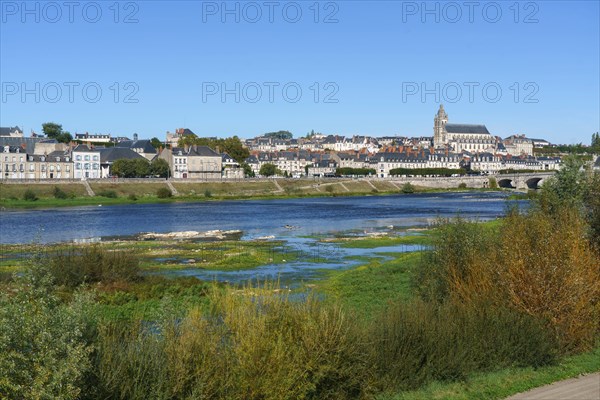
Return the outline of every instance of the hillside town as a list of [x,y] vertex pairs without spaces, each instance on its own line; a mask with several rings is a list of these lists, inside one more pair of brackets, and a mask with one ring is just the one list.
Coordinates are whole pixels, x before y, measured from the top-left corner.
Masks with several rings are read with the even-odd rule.
[[[523,134],[515,134],[502,138],[491,133],[484,124],[450,123],[445,108],[441,104],[433,119],[433,135],[416,137],[355,135],[351,137],[323,134],[312,132],[304,137],[294,138],[286,130],[245,140],[242,144],[245,150],[245,158],[234,157],[214,146],[194,144],[198,136],[189,128],[180,128],[166,134],[164,141],[141,139],[135,133],[132,138],[104,134],[77,133],[66,143],[47,136],[34,133],[27,138],[19,127],[0,128],[0,180],[62,180],[111,179],[121,176],[113,167],[118,160],[142,160],[149,164],[163,159],[169,170],[160,176],[170,179],[200,179],[204,180],[235,179],[275,175],[293,178],[339,176],[341,170],[347,175],[359,174],[380,178],[392,176],[395,170],[437,169],[462,170],[476,174],[493,174],[503,171],[549,171],[560,169],[561,157],[554,155],[543,155],[535,150],[554,147],[547,140],[527,137]],[[274,173],[265,174],[264,165],[272,165]],[[600,168],[600,159],[596,156],[593,162],[595,168]],[[218,138],[201,138],[211,142]],[[148,173],[147,177],[157,177]]]

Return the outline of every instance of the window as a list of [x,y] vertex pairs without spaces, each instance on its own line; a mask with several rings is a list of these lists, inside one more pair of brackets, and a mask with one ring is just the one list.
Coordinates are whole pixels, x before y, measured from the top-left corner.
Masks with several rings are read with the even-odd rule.
[[54,172],[55,168],[52,164],[50,167],[50,171],[53,172]]
[[89,155],[85,155],[84,159],[85,161],[89,161],[90,160],[90,156]]
[[78,170],[82,169],[81,168],[81,163],[76,163],[75,169],[76,168]]
[[94,161],[98,161],[98,156],[96,155],[94,155],[93,158]]
[[41,167],[41,171],[44,172],[46,171],[46,165],[43,165],[42,163]]
[[82,157],[81,159],[81,155],[77,155],[76,158],[77,161],[81,161]]
[[61,171],[61,167],[62,166],[58,165],[56,167],[57,172],[60,172]]
[[70,172],[70,167],[68,164],[66,167],[66,171],[69,172]]
[[89,163],[85,163],[84,165],[84,169],[87,170],[91,169],[90,168],[90,164]]
[[99,165],[96,163],[93,164],[93,169],[95,170],[99,169]]

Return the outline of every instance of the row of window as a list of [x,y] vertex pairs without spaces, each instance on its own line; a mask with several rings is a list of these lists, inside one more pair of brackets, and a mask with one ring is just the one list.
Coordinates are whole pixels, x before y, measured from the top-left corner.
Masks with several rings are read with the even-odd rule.
[[[100,168],[99,164],[95,163],[92,164],[88,163],[84,163],[83,165],[83,169],[88,170],[90,169],[95,170],[99,170]],[[82,168],[82,163],[76,163],[75,165],[75,169],[77,170],[81,170]]]
[[[99,160],[99,156],[97,155],[89,156],[91,155],[86,155],[83,157],[83,161],[91,161],[89,160],[97,161]],[[77,160],[75,161],[82,161],[82,156],[80,155],[76,155],[75,159]]]

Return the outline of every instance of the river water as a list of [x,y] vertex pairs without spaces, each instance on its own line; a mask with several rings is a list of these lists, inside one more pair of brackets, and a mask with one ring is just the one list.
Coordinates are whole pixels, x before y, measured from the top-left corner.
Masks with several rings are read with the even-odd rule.
[[[471,219],[488,220],[504,215],[508,204],[506,194],[498,192],[476,192],[470,193],[446,193],[302,199],[262,200],[108,206],[92,206],[37,210],[0,210],[0,244],[77,242],[96,241],[114,238],[125,238],[144,232],[164,233],[181,231],[242,230],[242,240],[249,240],[267,236],[284,241],[286,250],[294,254],[293,260],[261,266],[253,269],[216,271],[199,268],[162,268],[156,273],[175,276],[194,276],[200,279],[240,283],[252,280],[277,279],[283,284],[293,286],[321,277],[325,269],[347,269],[364,263],[364,258],[387,257],[386,253],[418,251],[421,247],[403,245],[371,249],[351,249],[332,243],[323,243],[311,236],[362,235],[378,232],[395,235],[406,233],[405,228],[427,226],[435,222],[437,218],[460,216]],[[526,202],[519,202],[521,206],[526,206]]]
[[507,205],[506,194],[497,192],[471,193],[445,193],[404,195],[268,200],[216,201],[212,202],[71,207],[40,210],[0,210],[0,244],[67,242],[107,237],[132,235],[142,232],[202,231],[219,229],[244,231],[244,239],[270,235],[292,237],[320,234],[330,234],[341,231],[375,229],[392,225],[396,227],[423,226],[431,223],[438,217],[451,217],[459,214],[468,218],[490,219],[503,215]]

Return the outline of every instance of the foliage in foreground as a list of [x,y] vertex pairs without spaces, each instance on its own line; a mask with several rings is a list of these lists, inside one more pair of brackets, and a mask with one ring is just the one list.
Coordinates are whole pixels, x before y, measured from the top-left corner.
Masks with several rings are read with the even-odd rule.
[[553,216],[536,210],[527,215],[512,211],[503,221],[498,230],[490,230],[476,223],[459,220],[442,226],[433,251],[426,260],[416,279],[417,288],[425,300],[441,302],[451,301],[459,304],[487,302],[528,314],[544,321],[560,345],[561,353],[591,349],[600,330],[600,261],[586,237],[587,225],[576,211],[564,209],[559,213]]

